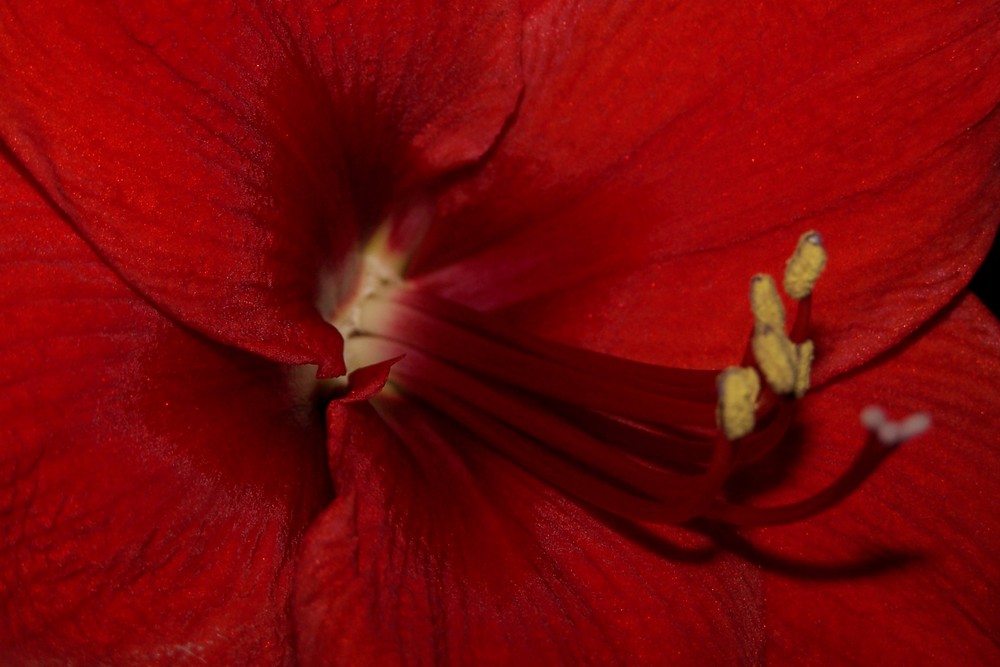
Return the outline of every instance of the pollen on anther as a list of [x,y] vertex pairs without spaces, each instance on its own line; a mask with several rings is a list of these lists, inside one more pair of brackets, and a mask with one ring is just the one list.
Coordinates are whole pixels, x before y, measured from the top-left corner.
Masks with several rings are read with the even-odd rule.
[[794,343],[790,341],[783,331],[764,326],[762,330],[754,334],[751,340],[751,348],[758,366],[768,384],[775,393],[782,394],[790,393],[795,389],[798,372],[798,352]]
[[717,383],[718,394],[717,421],[727,440],[735,440],[751,433],[755,425],[755,410],[760,391],[760,380],[758,374],[752,368],[736,367],[728,367],[718,376]]
[[816,282],[826,265],[827,257],[820,235],[816,231],[811,231],[800,237],[797,247],[791,258],[787,261],[784,279],[784,290],[792,299],[801,300],[810,295]]
[[751,279],[750,297],[751,309],[755,319],[755,330],[759,332],[768,327],[778,330],[784,330],[786,322],[784,307],[778,294],[773,278],[766,274],[757,274]]
[[809,388],[811,379],[811,367],[814,356],[814,345],[811,340],[807,340],[796,347],[797,351],[796,376],[795,374],[794,395],[798,398],[802,398]]

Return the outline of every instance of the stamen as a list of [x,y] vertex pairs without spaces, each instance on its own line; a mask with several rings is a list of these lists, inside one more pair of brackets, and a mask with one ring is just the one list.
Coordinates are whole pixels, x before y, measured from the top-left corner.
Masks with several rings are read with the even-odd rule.
[[719,426],[728,440],[734,440],[744,437],[753,431],[755,424],[755,409],[760,390],[760,380],[758,374],[751,368],[729,367],[718,377],[718,387],[719,397],[717,411],[717,418]]
[[696,470],[707,464],[711,457],[717,433],[706,431],[694,431],[662,424],[654,425],[569,406],[565,413],[566,419],[591,436],[635,457],[663,467],[684,471]]
[[782,394],[791,393],[795,388],[798,375],[798,352],[795,346],[782,330],[777,330],[765,325],[761,331],[754,334],[751,342],[751,346],[758,366],[768,384],[775,393]]
[[[825,263],[825,252],[820,244],[818,234],[808,233],[800,239],[798,248],[788,262],[785,285],[796,294],[799,301],[790,337],[785,334],[786,317],[785,310],[772,278],[766,274],[756,274],[751,281],[750,302],[755,322],[749,350],[771,389],[778,394],[794,393],[800,399],[809,388],[811,367],[814,351],[813,344],[806,339],[811,309],[811,291]],[[748,364],[752,359],[744,358]]]
[[751,279],[750,299],[751,309],[755,319],[755,331],[759,332],[768,327],[775,330],[784,331],[786,323],[784,307],[778,294],[773,278],[766,274],[757,274]]
[[536,439],[538,446],[559,452],[591,467],[595,470],[633,486],[652,497],[667,501],[700,488],[699,476],[679,474],[624,455],[614,448],[591,437],[560,417],[553,411],[517,395],[494,387],[449,365],[419,353],[412,352],[397,365],[403,388],[418,395],[428,397],[428,389],[447,393],[462,403],[488,413],[498,415],[516,425],[519,431]]
[[784,289],[787,294],[794,299],[799,300],[803,299],[811,293],[815,284],[826,265],[827,257],[820,235],[813,230],[800,237],[797,247],[791,258],[787,261],[784,282]]
[[528,335],[506,326],[497,319],[416,289],[400,288],[386,294],[387,298],[468,330],[501,344],[563,365],[586,368],[597,375],[612,377],[627,377],[631,383],[665,392],[669,395],[691,399],[715,401],[715,380],[719,371],[668,367],[640,362],[594,351],[570,346]]
[[796,372],[794,386],[794,394],[796,398],[802,398],[809,388],[811,377],[811,367],[814,356],[814,345],[811,340],[807,340],[796,347],[797,353]]
[[[734,470],[765,458],[785,442],[794,421],[796,402],[809,388],[814,346],[808,338],[812,305],[811,291],[827,260],[818,233],[804,234],[786,268],[785,289],[798,303],[788,336],[785,308],[772,277],[760,273],[752,279],[749,295],[755,324],[744,364],[720,371],[660,367],[545,340],[512,328],[503,318],[479,312],[435,295],[398,277],[399,262],[385,264],[369,256],[353,303],[345,307],[336,324],[346,338],[345,354],[352,369],[394,359],[387,391],[372,400],[378,412],[403,442],[414,444],[428,434],[416,435],[393,409],[394,401],[413,401],[444,416],[450,423],[558,489],[592,506],[631,521],[681,522],[700,517],[713,521],[750,526],[798,521],[837,503],[855,490],[890,452],[890,447],[927,429],[929,418],[920,414],[892,423],[875,407],[861,415],[872,434],[851,467],[825,489],[797,503],[767,508],[729,503],[723,486]],[[761,375],[769,388],[762,392]]]
[[654,423],[666,421],[708,428],[716,426],[714,396],[711,403],[675,398],[660,390],[651,390],[624,377],[597,375],[585,367],[561,364],[505,346],[464,327],[457,326],[410,307],[404,303],[382,298],[371,298],[363,305],[359,330],[407,345],[414,345],[441,358],[517,387],[565,402],[630,418]]
[[611,482],[595,470],[574,464],[573,458],[567,459],[548,451],[535,440],[491,417],[492,412],[475,410],[446,393],[424,388],[421,393],[429,403],[482,438],[497,450],[556,488],[597,508],[630,520],[664,523],[679,523],[700,515],[721,486],[728,471],[730,449],[725,439],[719,438],[711,465],[703,477],[701,488],[668,504],[643,496]]
[[[671,522],[683,521],[698,515],[708,507],[729,473],[731,450],[727,440],[717,438],[709,466],[697,474],[681,474],[635,459],[592,437],[561,418],[558,412],[539,404],[536,400],[494,387],[418,351],[410,350],[393,368],[395,386],[403,392],[425,401],[482,437],[495,448],[555,486],[596,506],[632,519]],[[393,355],[401,350],[392,342],[372,340],[369,344],[380,347],[382,355]]]

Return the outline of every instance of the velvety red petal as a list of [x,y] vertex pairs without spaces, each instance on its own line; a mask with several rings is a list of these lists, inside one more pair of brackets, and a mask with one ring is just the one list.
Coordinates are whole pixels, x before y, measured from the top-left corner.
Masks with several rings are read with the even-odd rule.
[[781,493],[792,496],[823,484],[844,467],[861,437],[857,412],[869,403],[881,404],[896,419],[918,410],[928,410],[935,420],[930,432],[904,444],[872,479],[842,505],[803,524],[766,530],[750,538],[767,552],[785,554],[795,562],[828,565],[893,553],[905,559],[899,566],[881,573],[826,580],[805,568],[790,572],[780,564],[765,573],[769,661],[775,664],[996,664],[1000,657],[1000,561],[1000,524],[996,512],[1000,486],[1000,421],[997,410],[1000,393],[1000,326],[973,296],[966,296],[906,347],[805,399],[802,418],[808,447],[794,469],[799,472]]
[[141,2],[69,4],[40,1],[5,6],[0,14],[0,134],[70,220],[127,281],[177,318],[221,341],[288,363],[319,363],[328,374],[341,371],[340,337],[316,312],[337,300],[336,288],[323,289],[325,279],[337,282],[358,242],[399,203],[445,171],[477,158],[493,141],[519,94],[516,22],[510,11],[492,7],[468,12],[383,3],[358,10],[320,5],[286,10],[244,2],[202,4]]
[[287,374],[276,365],[217,344],[171,322],[124,285],[5,159],[0,162],[0,303],[5,323],[0,329],[0,662],[4,664],[278,665],[292,663],[288,595],[293,557],[306,525],[329,496],[321,419],[294,401]]
[[352,168],[349,178],[359,191],[356,197],[369,197],[376,214],[396,213],[385,209],[387,202],[399,204],[398,197],[407,186],[422,185],[432,176],[479,159],[495,141],[504,121],[512,112],[521,87],[520,56],[521,14],[517,3],[506,0],[474,0],[452,8],[431,0],[400,2],[381,0],[359,3],[279,2],[283,19],[288,22],[308,61],[318,70],[329,96],[335,101],[329,121],[339,126],[340,147]]
[[[370,402],[338,401],[329,407],[331,462],[339,497],[310,529],[297,575],[294,607],[303,665],[355,665],[752,664],[761,651],[764,627],[760,624],[756,578],[735,559],[713,552],[679,530],[665,541],[635,529],[615,530],[424,407],[383,395]],[[391,412],[392,428],[376,410]]]
[[822,378],[867,359],[901,339],[961,289],[989,245],[997,221],[995,202],[1000,193],[995,159],[1000,146],[1000,15],[991,3],[900,2],[878,4],[809,2],[788,6],[773,4],[623,2],[609,3],[542,2],[528,11],[525,42],[526,90],[517,118],[482,172],[440,204],[439,218],[412,270],[424,283],[480,309],[508,308],[508,317],[552,336],[647,359],[686,365],[725,364],[738,360],[747,328],[746,282],[757,271],[779,272],[801,232],[819,229],[831,252],[830,268],[817,289],[815,314],[821,334],[817,371]]

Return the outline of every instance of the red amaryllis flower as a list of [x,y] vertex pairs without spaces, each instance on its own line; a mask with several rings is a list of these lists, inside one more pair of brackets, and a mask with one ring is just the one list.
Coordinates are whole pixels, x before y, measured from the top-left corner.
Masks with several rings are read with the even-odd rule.
[[[402,3],[371,1],[335,3],[7,3],[0,11],[2,222],[0,648],[3,664],[519,664],[992,663],[998,656],[997,398],[1000,356],[996,322],[963,288],[996,231],[1000,19],[990,3],[798,3],[792,8],[746,3],[577,2]],[[754,282],[756,322],[745,303],[750,276],[779,270],[796,237],[815,228],[833,259],[816,292],[795,305],[788,329],[765,279]],[[770,383],[789,370],[792,384],[747,397],[753,430],[722,437],[716,425],[718,371],[759,365]],[[929,410],[936,426],[874,471],[895,436],[887,417],[868,414],[869,438],[857,415],[875,403],[893,419]],[[815,343],[812,389],[802,394],[808,369],[806,339]],[[345,372],[344,355],[357,371],[347,386],[324,380]],[[722,412],[740,404],[724,392]]]

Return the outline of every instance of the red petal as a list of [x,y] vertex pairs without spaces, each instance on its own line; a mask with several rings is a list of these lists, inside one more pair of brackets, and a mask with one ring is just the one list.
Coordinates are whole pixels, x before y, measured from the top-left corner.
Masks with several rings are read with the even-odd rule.
[[294,403],[282,368],[211,342],[172,323],[125,287],[4,159],[0,164],[0,285],[0,305],[5,319],[0,331],[0,640],[4,664],[120,664],[173,665],[191,660],[223,665],[291,663],[290,626],[287,609],[291,559],[305,526],[328,496],[321,420]]
[[[244,2],[166,8],[159,3],[123,3],[119,6],[33,2],[5,6],[0,15],[0,133],[62,211],[125,279],[176,317],[219,340],[289,363],[319,362],[329,374],[342,371],[339,335],[316,313],[321,279],[349,267],[346,257],[369,227],[385,218],[411,189],[479,156],[491,144],[518,96],[516,30],[510,11],[491,7],[480,11],[395,9],[396,3],[366,4],[364,12],[323,6],[277,12]],[[301,44],[287,33],[304,31]]]
[[675,547],[633,528],[619,533],[423,407],[383,396],[372,401],[391,412],[395,436],[370,403],[337,401],[329,409],[331,464],[340,496],[310,530],[297,578],[295,608],[301,658],[305,665],[693,664],[750,664],[760,652],[763,627],[759,624],[755,575],[727,557],[701,551],[693,539],[677,531]]
[[[334,116],[326,121],[340,126],[341,149],[352,166],[351,183],[378,206],[385,207],[403,187],[479,159],[494,142],[506,117],[513,111],[521,82],[519,51],[521,16],[517,4],[506,0],[475,0],[450,9],[430,0],[403,3],[377,0],[360,4],[283,2],[283,15],[304,50],[313,60],[334,104]],[[371,191],[380,184],[384,191]]]
[[995,592],[1000,589],[1000,530],[995,503],[1000,491],[1000,420],[996,411],[1000,385],[1000,326],[975,298],[968,295],[903,350],[805,400],[803,417],[809,448],[795,469],[802,473],[789,491],[796,494],[819,487],[841,470],[862,436],[857,425],[857,412],[868,403],[881,404],[895,419],[917,410],[930,410],[934,421],[930,432],[904,445],[860,491],[837,508],[804,524],[763,531],[751,539],[767,551],[786,554],[798,562],[827,564],[875,557],[889,552],[910,558],[897,567],[878,574],[829,580],[810,574],[808,566],[795,574],[780,566],[765,575],[769,630],[768,658],[776,664],[806,664],[821,656],[824,663],[873,664],[888,657],[893,664],[996,664],[1000,656],[1000,605]]
[[819,376],[862,362],[899,340],[960,290],[987,248],[996,223],[998,127],[1000,15],[980,2],[951,6],[902,0],[873,8],[862,3],[808,3],[791,13],[781,5],[693,3],[666,8],[660,2],[542,3],[529,16],[525,46],[526,92],[515,122],[480,175],[441,204],[441,218],[414,267],[428,285],[478,308],[512,307],[509,317],[556,337],[669,364],[716,366],[738,360],[747,327],[746,282],[755,271],[778,272],[800,233],[816,227],[826,240],[833,259],[817,291],[815,312],[822,335]]

